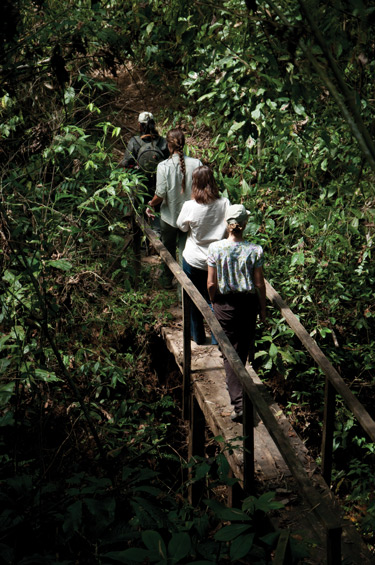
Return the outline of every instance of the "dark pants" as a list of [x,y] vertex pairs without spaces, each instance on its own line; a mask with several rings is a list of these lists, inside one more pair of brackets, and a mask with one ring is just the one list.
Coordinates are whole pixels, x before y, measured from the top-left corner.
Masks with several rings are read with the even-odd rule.
[[[215,299],[213,306],[215,314],[221,326],[238,355],[245,366],[249,353],[251,347],[252,349],[255,336],[255,328],[257,315],[259,306],[257,294],[243,294],[238,294],[218,295]],[[243,406],[242,391],[242,385],[224,356],[224,366],[226,374],[226,381],[232,405],[237,412],[241,410]]]
[[[187,233],[180,230],[176,227],[174,227],[160,219],[161,240],[164,245],[171,254],[174,259],[176,259],[176,250],[177,244],[179,251],[179,262],[182,266],[182,253],[184,249],[187,237]],[[166,281],[171,282],[173,278],[173,274],[163,261],[164,275]]]
[[[208,295],[207,286],[207,271],[193,267],[183,259],[183,270],[184,272],[202,295],[212,309],[212,306]],[[206,339],[204,324],[204,319],[201,313],[194,303],[191,303],[191,314],[190,318],[191,328],[191,338],[199,345],[205,344]],[[211,334],[211,344],[216,345],[218,344],[213,334]]]

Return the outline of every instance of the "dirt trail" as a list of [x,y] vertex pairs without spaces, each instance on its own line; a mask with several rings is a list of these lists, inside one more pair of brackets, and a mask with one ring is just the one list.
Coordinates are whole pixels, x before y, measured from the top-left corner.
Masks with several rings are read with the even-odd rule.
[[[115,152],[120,160],[130,138],[138,133],[138,114],[143,111],[149,111],[154,114],[156,126],[161,135],[165,135],[172,127],[179,127],[184,131],[187,145],[197,147],[198,154],[211,145],[211,134],[205,126],[197,126],[194,119],[189,115],[176,121],[173,111],[181,113],[181,109],[184,102],[171,92],[170,88],[152,84],[148,79],[147,72],[133,68],[130,65],[119,70],[116,80],[120,93],[114,105],[117,116],[116,125],[122,128],[121,140],[116,147]],[[171,82],[178,82],[177,78],[171,75]],[[176,83],[176,91],[180,86]],[[201,153],[197,156],[201,159]]]

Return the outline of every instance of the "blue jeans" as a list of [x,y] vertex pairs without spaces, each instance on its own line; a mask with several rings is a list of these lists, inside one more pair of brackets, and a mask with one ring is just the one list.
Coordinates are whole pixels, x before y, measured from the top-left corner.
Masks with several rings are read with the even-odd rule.
[[[211,303],[209,299],[207,288],[207,271],[193,267],[186,262],[183,257],[183,270],[184,272],[202,295],[205,298],[211,309],[213,311]],[[205,344],[206,339],[204,324],[204,319],[201,313],[194,303],[191,303],[191,314],[190,318],[191,328],[191,338],[199,345]],[[217,345],[217,342],[213,334],[211,334],[211,345]]]

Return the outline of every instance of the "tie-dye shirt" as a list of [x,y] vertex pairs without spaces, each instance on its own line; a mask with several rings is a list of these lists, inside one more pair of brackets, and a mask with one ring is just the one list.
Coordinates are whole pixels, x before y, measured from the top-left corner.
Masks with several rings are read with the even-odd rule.
[[227,239],[209,244],[208,252],[207,265],[217,269],[218,291],[220,294],[241,293],[255,293],[256,291],[253,279],[254,268],[261,267],[264,263],[263,248],[259,245],[254,244],[246,241],[234,242]]

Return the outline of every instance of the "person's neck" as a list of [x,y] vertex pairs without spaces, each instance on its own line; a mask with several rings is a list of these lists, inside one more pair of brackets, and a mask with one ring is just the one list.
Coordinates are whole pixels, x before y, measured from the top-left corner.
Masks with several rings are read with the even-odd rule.
[[234,232],[230,232],[227,239],[230,241],[236,242],[240,242],[243,241],[243,235],[241,231],[240,234],[235,234]]

